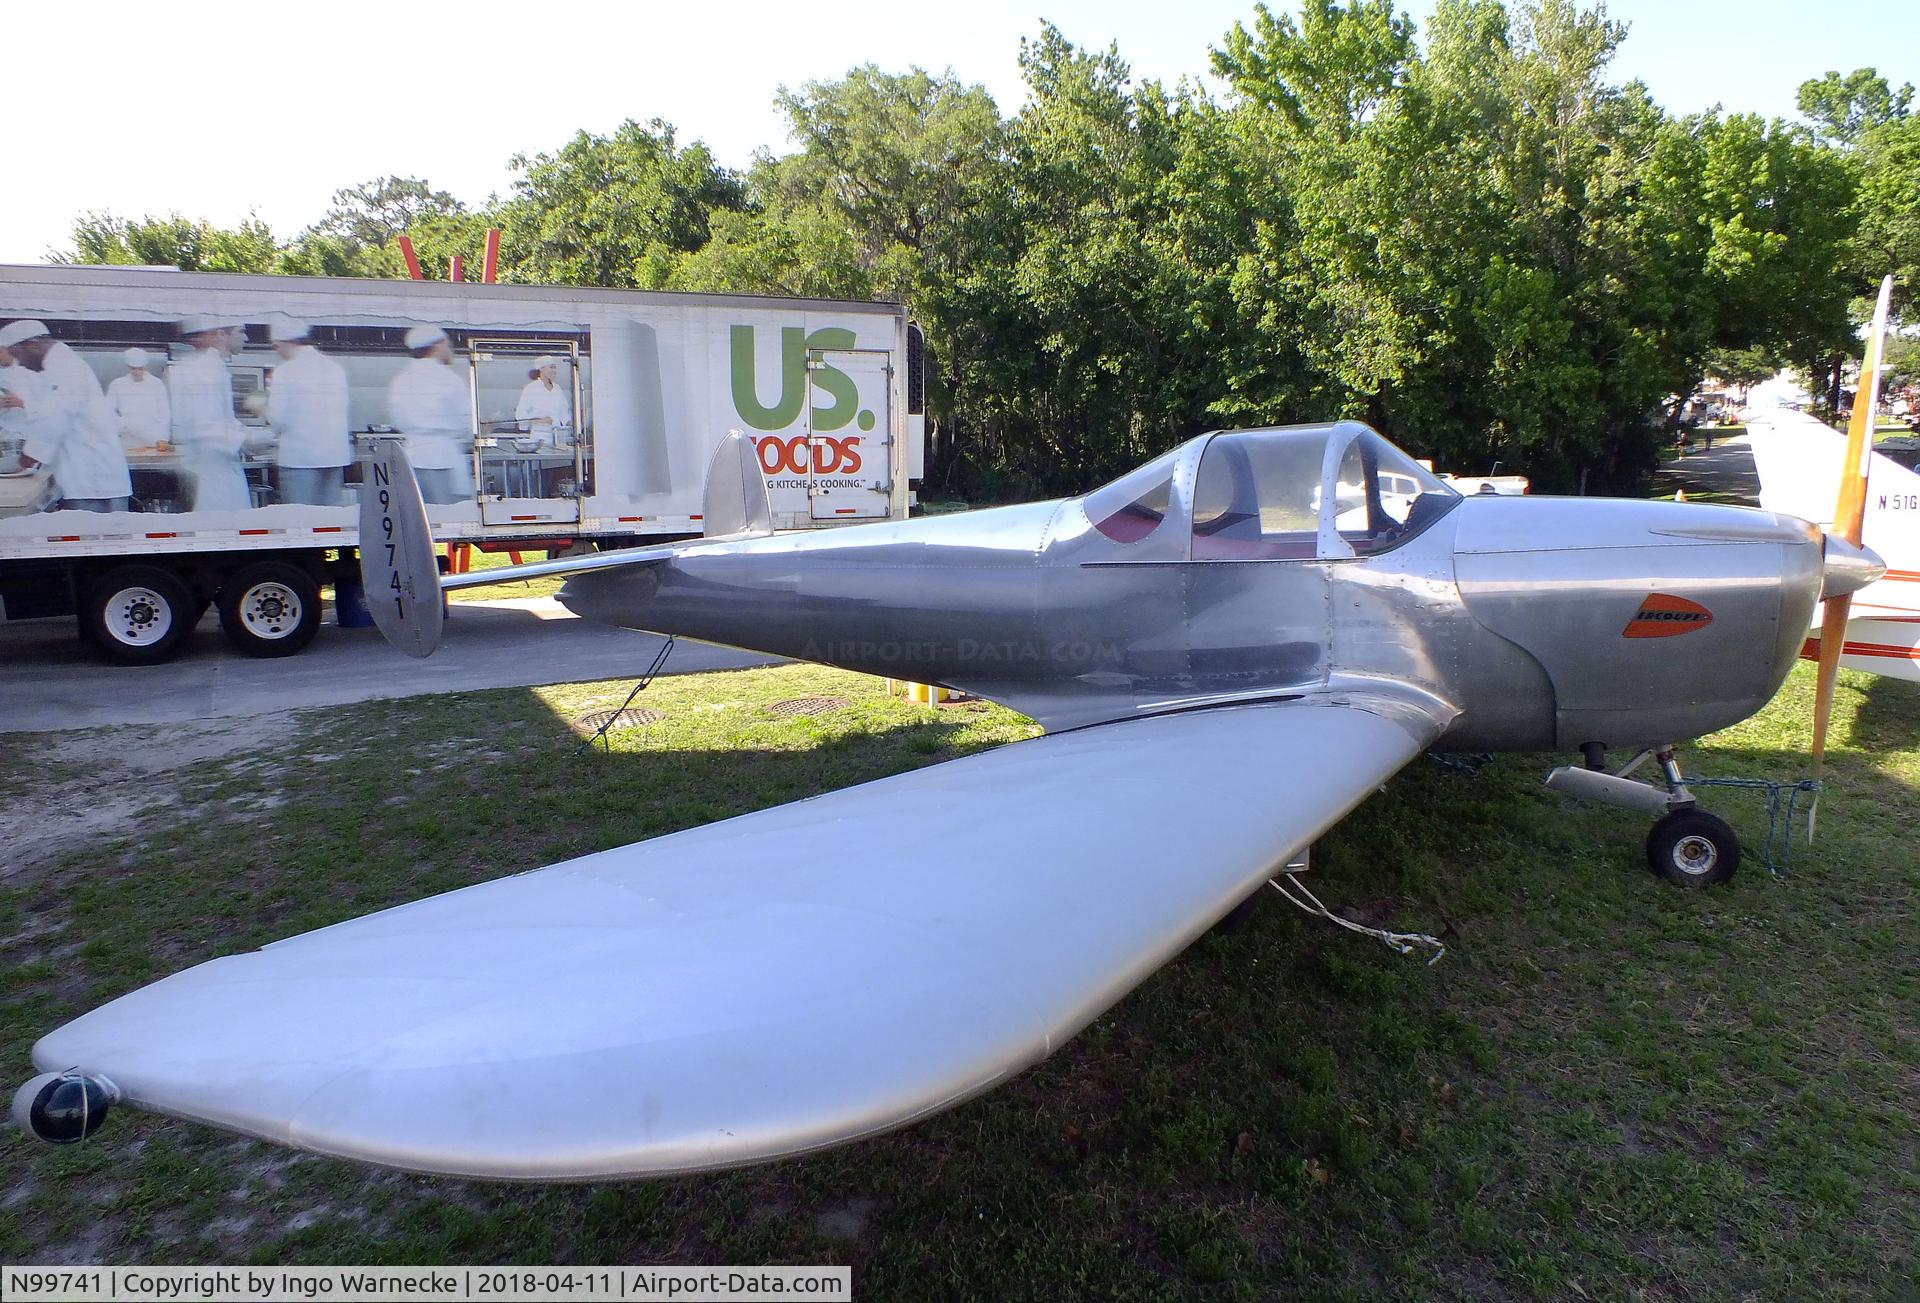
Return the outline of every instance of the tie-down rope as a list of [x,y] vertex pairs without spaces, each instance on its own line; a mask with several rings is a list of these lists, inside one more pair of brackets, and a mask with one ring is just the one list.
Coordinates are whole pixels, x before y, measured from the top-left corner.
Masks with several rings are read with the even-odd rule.
[[1325,919],[1349,931],[1372,937],[1402,956],[1412,954],[1417,946],[1431,948],[1434,953],[1425,961],[1429,968],[1444,958],[1446,945],[1429,934],[1417,932],[1398,932],[1356,923],[1331,912],[1297,876],[1306,871],[1305,866],[1290,866],[1279,875],[1269,881],[1270,885],[1286,899],[1307,914]]

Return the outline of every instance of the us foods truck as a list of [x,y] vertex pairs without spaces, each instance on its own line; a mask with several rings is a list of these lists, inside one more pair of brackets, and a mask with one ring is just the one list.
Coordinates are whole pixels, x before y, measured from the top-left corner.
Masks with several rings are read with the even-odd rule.
[[898,304],[455,283],[201,274],[148,267],[0,266],[0,339],[36,334],[0,352],[0,418],[0,620],[75,615],[83,635],[116,661],[148,664],[171,656],[211,604],[230,638],[253,655],[290,655],[314,637],[326,584],[352,595],[358,496],[371,437],[420,437],[416,466],[438,461],[428,513],[436,541],[523,552],[618,547],[700,534],[704,472],[717,443],[734,429],[752,438],[768,481],[776,528],[817,528],[907,515],[924,448],[920,336]]

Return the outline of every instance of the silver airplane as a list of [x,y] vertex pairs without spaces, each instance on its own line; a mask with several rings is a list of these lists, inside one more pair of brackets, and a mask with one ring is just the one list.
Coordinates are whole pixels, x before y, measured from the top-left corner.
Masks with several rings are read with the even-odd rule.
[[[563,603],[593,619],[951,687],[1010,705],[1046,726],[1038,739],[453,892],[188,969],[92,1011],[39,1040],[14,1114],[46,1139],[82,1139],[115,1101],[315,1151],[408,1170],[498,1179],[591,1180],[656,1176],[776,1160],[901,1127],[985,1091],[1048,1055],[1254,892],[1422,751],[1576,750],[1585,763],[1554,770],[1553,787],[1657,815],[1647,850],[1656,871],[1687,886],[1724,881],[1738,862],[1737,840],[1683,785],[1673,743],[1744,719],[1767,703],[1793,664],[1817,602],[1877,579],[1879,558],[1798,519],[1750,509],[1648,501],[1460,496],[1366,425],[1346,422],[1205,434],[1082,498],[776,537],[757,460],[736,435],[709,472],[706,540],[440,578],[410,469],[396,442],[384,445],[362,507],[369,602],[391,640],[420,655],[439,640],[442,588],[564,573]],[[1658,782],[1631,776],[1652,757]]]

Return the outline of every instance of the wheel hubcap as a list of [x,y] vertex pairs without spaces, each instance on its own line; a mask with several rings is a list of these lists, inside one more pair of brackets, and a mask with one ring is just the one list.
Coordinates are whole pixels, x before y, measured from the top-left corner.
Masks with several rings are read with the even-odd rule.
[[107,632],[120,644],[135,647],[147,647],[161,641],[173,627],[173,613],[171,605],[158,592],[142,586],[132,586],[115,592],[105,605]]
[[298,595],[286,586],[276,582],[255,584],[243,593],[239,606],[239,613],[244,626],[253,636],[269,641],[288,637],[296,631],[301,620],[302,606]]
[[1688,875],[1700,875],[1711,871],[1717,862],[1718,853],[1713,841],[1698,835],[1688,835],[1680,839],[1675,845],[1672,858],[1676,867]]

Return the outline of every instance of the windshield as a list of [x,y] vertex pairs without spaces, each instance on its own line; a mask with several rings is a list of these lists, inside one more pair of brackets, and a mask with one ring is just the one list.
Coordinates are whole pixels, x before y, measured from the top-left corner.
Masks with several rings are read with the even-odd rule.
[[1336,480],[1336,529],[1359,556],[1380,552],[1406,541],[1446,513],[1459,499],[1458,493],[1441,482],[1432,472],[1378,435],[1370,432],[1355,437],[1344,451]]
[[1086,496],[1083,505],[1090,520],[1099,532],[1116,542],[1131,543],[1145,538],[1154,532],[1165,518],[1170,503],[1175,454],[1171,453],[1132,471]]

